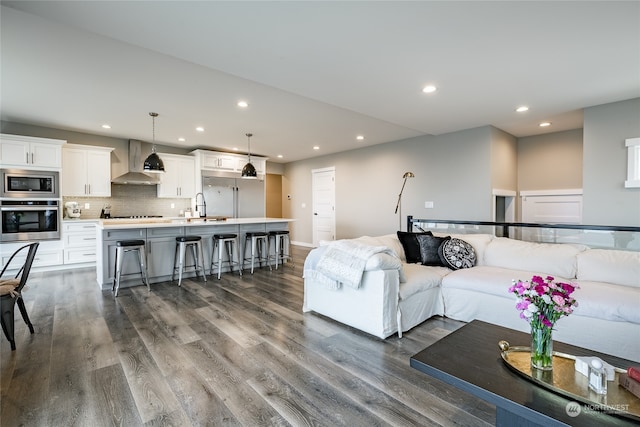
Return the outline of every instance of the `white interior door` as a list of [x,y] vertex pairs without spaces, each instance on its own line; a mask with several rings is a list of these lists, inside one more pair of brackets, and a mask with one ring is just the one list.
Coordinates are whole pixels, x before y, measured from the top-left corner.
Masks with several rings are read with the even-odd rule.
[[335,240],[335,169],[334,167],[312,170],[312,193],[313,215],[313,246],[319,246],[320,241],[326,240],[327,241]]

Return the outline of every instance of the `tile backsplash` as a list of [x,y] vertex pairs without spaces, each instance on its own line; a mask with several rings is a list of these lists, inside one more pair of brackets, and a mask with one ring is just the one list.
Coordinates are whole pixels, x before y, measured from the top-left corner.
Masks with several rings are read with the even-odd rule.
[[[111,197],[107,198],[91,197],[63,197],[63,207],[66,202],[73,201],[78,202],[81,210],[81,219],[94,219],[99,218],[102,208],[106,205],[111,205],[111,216],[152,215],[157,215],[165,217],[174,217],[183,216],[182,212],[191,207],[191,199],[179,198],[157,198],[157,187],[154,185],[123,185],[111,184]],[[90,205],[90,209],[85,209],[86,202]],[[173,203],[174,207],[170,208]]]

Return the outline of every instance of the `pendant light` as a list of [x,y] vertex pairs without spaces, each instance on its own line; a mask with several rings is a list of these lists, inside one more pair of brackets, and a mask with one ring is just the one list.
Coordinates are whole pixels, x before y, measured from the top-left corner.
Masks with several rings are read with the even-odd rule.
[[165,171],[163,162],[157,154],[156,152],[155,139],[155,119],[159,114],[151,111],[149,114],[152,118],[152,124],[153,140],[152,153],[146,158],[144,162],[143,171],[147,173],[164,173]]
[[246,135],[248,138],[248,160],[247,164],[243,168],[241,174],[241,178],[246,179],[257,179],[257,172],[255,168],[251,162],[251,158],[250,139],[253,135],[252,133],[247,133]]

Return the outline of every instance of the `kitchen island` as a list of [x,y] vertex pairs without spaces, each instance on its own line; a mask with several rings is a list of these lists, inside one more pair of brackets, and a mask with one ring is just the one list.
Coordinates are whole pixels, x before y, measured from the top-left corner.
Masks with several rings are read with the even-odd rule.
[[[212,245],[212,235],[222,233],[233,233],[238,235],[241,250],[242,250],[246,232],[288,230],[288,226],[292,219],[278,218],[233,218],[222,220],[215,218],[129,218],[125,219],[101,219],[96,226],[97,249],[96,270],[98,285],[104,290],[111,289],[113,283],[116,242],[120,240],[140,239],[145,240],[148,276],[150,283],[157,283],[171,279],[175,255],[176,237],[187,235],[196,235],[202,237],[205,271],[209,273]],[[123,260],[123,274],[139,272],[137,256],[126,256]],[[140,275],[133,275],[122,279],[120,288],[143,285]],[[194,277],[195,273],[189,272],[182,277]]]

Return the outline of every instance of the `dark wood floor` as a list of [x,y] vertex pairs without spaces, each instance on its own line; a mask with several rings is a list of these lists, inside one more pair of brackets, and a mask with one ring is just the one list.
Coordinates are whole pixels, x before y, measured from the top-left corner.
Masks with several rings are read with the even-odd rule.
[[88,269],[32,274],[25,300],[36,331],[30,336],[18,313],[16,320],[16,351],[11,352],[7,340],[2,336],[0,376],[1,400],[0,424],[4,426],[213,425],[373,426],[380,425],[405,426],[449,425],[482,426],[495,424],[495,408],[410,368],[409,357],[463,324],[448,319],[434,318],[408,332],[401,340],[394,336],[383,341],[320,316],[302,312],[303,289],[302,266],[308,249],[294,246],[295,268],[287,266],[276,271],[260,270],[241,278],[226,273],[220,281],[212,277],[205,283],[198,279],[183,280],[182,289],[171,283],[154,284],[150,293],[144,286],[122,289],[117,299],[110,292],[97,289],[94,270]]

